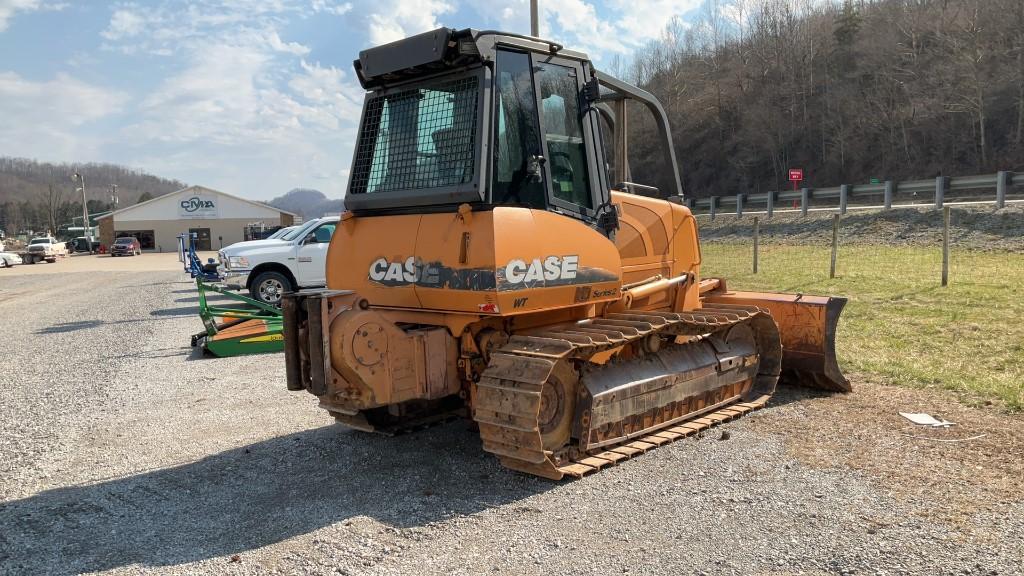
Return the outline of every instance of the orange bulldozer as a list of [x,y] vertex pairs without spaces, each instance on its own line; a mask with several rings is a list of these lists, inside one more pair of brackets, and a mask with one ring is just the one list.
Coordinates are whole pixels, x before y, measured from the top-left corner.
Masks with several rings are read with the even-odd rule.
[[[343,215],[327,253],[327,288],[287,294],[283,304],[288,389],[309,391],[339,423],[361,430],[393,433],[460,416],[476,422],[483,446],[509,468],[553,479],[587,474],[765,405],[781,376],[799,384],[840,391],[851,389],[835,361],[835,331],[845,298],[730,291],[724,280],[700,278],[701,254],[696,220],[685,205],[666,113],[652,94],[595,70],[587,56],[546,40],[507,32],[441,29],[361,52],[353,65],[366,93]],[[637,102],[651,113],[670,178],[661,188],[632,182],[627,160],[626,102]]]

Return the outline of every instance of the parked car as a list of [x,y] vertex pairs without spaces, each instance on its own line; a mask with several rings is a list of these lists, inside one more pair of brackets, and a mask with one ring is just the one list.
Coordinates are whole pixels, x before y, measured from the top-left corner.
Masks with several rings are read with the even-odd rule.
[[326,283],[326,253],[340,217],[325,217],[304,223],[279,238],[242,242],[230,245],[218,252],[225,284],[234,289],[247,289],[254,299],[275,305],[280,303],[282,294],[302,288],[324,287]]
[[116,239],[110,248],[110,252],[111,256],[130,256],[141,255],[141,244],[135,237],[121,237]]
[[54,237],[39,237],[31,239],[25,253],[22,254],[24,259],[33,263],[45,260],[53,264],[59,256],[67,256],[67,250],[66,243],[57,241]]
[[5,252],[2,251],[2,246],[0,246],[0,268],[6,268],[22,264],[23,260],[18,254]]

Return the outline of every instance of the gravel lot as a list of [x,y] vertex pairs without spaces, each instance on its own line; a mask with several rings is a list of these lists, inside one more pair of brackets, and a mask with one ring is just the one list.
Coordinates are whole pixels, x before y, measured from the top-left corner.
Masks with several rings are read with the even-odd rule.
[[[461,422],[393,439],[335,428],[308,394],[286,392],[282,355],[226,359],[201,358],[188,347],[188,336],[200,330],[194,290],[170,255],[140,256],[132,266],[152,271],[78,271],[50,264],[51,273],[0,273],[3,362],[0,371],[0,574],[150,573],[321,574],[1020,574],[1024,543],[1024,418],[965,406],[937,391],[887,388],[855,374],[855,395],[827,396],[794,389],[782,390],[765,410],[724,426],[731,434],[723,441],[720,429],[670,445],[581,481],[554,483],[506,471],[480,449],[477,437]],[[962,424],[948,431],[913,428],[896,415],[895,410],[930,411]]]

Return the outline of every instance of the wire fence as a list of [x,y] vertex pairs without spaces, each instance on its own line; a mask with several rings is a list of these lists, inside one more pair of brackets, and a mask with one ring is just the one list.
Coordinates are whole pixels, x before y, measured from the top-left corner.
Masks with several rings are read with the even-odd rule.
[[1012,410],[1024,410],[1024,285],[1024,207],[1007,205],[1004,209],[962,207],[849,212],[845,215],[827,213],[777,214],[770,220],[761,215],[698,217],[701,238],[702,276],[725,278],[729,289],[789,292],[842,296],[849,299],[840,323],[837,344],[843,369],[906,385],[947,388],[978,402],[998,401]]
[[1009,207],[999,210],[947,206],[942,209],[886,211],[864,211],[842,215],[837,213],[777,214],[771,219],[758,215],[699,217],[706,273],[720,270],[754,280],[759,284],[795,276],[823,281],[841,279],[855,280],[863,275],[922,286],[944,286],[960,283],[1006,285],[1006,275],[994,271],[1000,267],[1024,268],[1024,207]]
[[940,175],[932,179],[895,182],[891,180],[883,182],[876,180],[866,184],[850,184],[821,188],[808,188],[758,193],[741,193],[697,199],[687,198],[686,203],[694,212],[708,214],[711,219],[731,213],[741,217],[745,212],[766,214],[770,219],[775,213],[799,211],[805,216],[808,212],[837,210],[844,215],[849,210],[870,210],[900,208],[918,208],[929,205],[941,209],[945,204],[964,205],[990,204],[1001,210],[1009,204],[1024,203],[1024,173],[1001,171],[997,173],[949,177]]

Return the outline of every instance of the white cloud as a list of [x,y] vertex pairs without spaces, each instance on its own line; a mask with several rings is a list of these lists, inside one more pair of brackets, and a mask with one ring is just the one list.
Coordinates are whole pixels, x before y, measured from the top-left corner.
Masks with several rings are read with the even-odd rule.
[[131,54],[174,56],[166,61],[177,68],[139,101],[130,124],[121,130],[118,145],[134,152],[131,163],[164,174],[264,199],[278,195],[295,186],[316,185],[329,195],[342,195],[346,180],[335,175],[346,173],[359,116],[363,91],[351,76],[339,68],[307,60],[311,48],[281,34],[290,18],[317,14],[344,15],[352,6],[336,2],[318,1],[308,2],[245,0],[222,0],[177,11],[173,2],[142,8],[132,3],[118,5],[104,34],[109,49]]
[[277,51],[297,55],[305,55],[311,52],[309,48],[297,42],[285,42],[281,40],[276,30],[270,30],[266,32],[265,37],[270,47]]
[[122,8],[114,11],[108,26],[100,35],[109,40],[118,40],[126,38],[130,38],[138,36],[145,28],[147,24],[147,19],[142,15],[140,11],[134,8]]
[[672,20],[701,7],[703,0],[612,0],[609,7],[615,10],[617,14],[615,21],[623,42],[634,47],[641,46],[648,41],[659,38]]
[[37,10],[56,11],[61,11],[68,7],[69,3],[59,2],[44,3],[42,0],[0,0],[0,32],[3,32],[8,27],[10,19],[19,11],[33,11]]
[[[562,42],[568,47],[585,52],[598,63],[614,55],[627,55],[653,39],[659,38],[672,20],[697,9],[703,4],[702,0],[559,0],[540,3],[540,33],[542,37]],[[488,27],[525,33],[530,29],[528,0],[511,0],[498,9],[491,0],[465,0],[464,4],[472,8]]]
[[91,123],[119,113],[128,100],[128,95],[84,82],[62,72],[47,81],[32,81],[12,72],[0,72],[0,140],[12,146],[6,153],[20,156],[59,159],[81,159],[96,158],[99,143],[96,139],[82,136]]
[[367,6],[368,12],[370,44],[377,45],[395,41],[409,36],[441,27],[437,17],[446,14],[453,13],[456,8],[454,4],[443,0],[383,0]]
[[331,2],[327,0],[313,0],[312,7],[314,13],[318,13],[323,12],[339,16],[345,15],[352,10],[353,6],[350,2],[341,3]]

